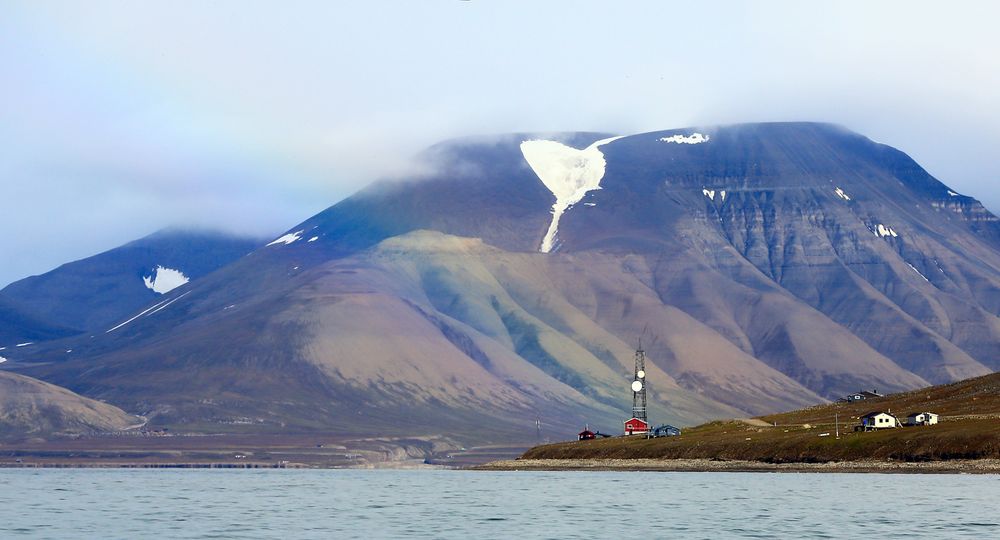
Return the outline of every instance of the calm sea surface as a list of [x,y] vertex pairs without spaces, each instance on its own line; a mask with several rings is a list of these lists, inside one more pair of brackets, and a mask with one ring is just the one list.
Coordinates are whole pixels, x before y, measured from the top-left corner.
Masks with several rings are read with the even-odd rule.
[[648,538],[968,538],[985,539],[1000,538],[1000,475],[888,475],[876,474],[531,472],[292,470],[49,470],[0,470],[0,538],[463,538],[553,538],[636,537],[645,529]]

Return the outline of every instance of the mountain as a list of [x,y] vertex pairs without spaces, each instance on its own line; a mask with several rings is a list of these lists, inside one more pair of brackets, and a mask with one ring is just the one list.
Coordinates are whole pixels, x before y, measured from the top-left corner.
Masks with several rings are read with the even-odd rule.
[[125,315],[92,339],[73,338],[14,351],[8,366],[149,417],[152,423],[182,430],[295,432],[325,430],[401,435],[450,432],[492,441],[536,436],[536,418],[552,433],[575,433],[582,424],[617,426],[631,406],[632,351],[640,337],[647,352],[651,419],[686,425],[714,418],[755,415],[805,406],[864,388],[904,390],[990,373],[1000,367],[1000,222],[977,201],[948,189],[902,152],[836,126],[807,123],[778,123],[680,129],[619,137],[612,134],[517,135],[449,141],[426,151],[418,176],[377,183],[314,216],[245,257]]
[[80,396],[62,388],[24,376],[0,370],[0,439],[18,439],[30,437],[62,436],[123,430],[138,427],[144,421],[113,406]]
[[56,326],[24,313],[16,306],[0,297],[0,344],[15,345],[19,343],[42,341],[70,336],[79,333],[72,329]]
[[103,330],[113,322],[151,302],[178,286],[209,273],[250,252],[261,244],[259,240],[213,232],[166,229],[112,250],[61,266],[49,272],[12,283],[0,291],[0,345],[47,340],[95,330]]

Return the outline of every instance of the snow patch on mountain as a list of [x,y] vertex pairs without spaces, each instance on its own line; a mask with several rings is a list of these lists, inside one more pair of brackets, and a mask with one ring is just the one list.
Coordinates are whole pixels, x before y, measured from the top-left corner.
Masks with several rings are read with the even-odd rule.
[[716,191],[714,190],[703,189],[702,191],[705,196],[710,199],[714,201],[714,199]]
[[28,346],[33,344],[33,342],[27,342],[23,343],[20,343],[15,346],[17,347],[23,347]]
[[162,310],[178,300],[182,298],[192,291],[187,291],[171,300],[165,304],[157,308],[150,312],[147,316],[152,315]]
[[521,143],[520,148],[526,161],[541,181],[557,198],[552,207],[552,220],[540,246],[540,252],[549,253],[553,249],[560,219],[563,213],[579,201],[589,192],[600,188],[600,183],[605,173],[606,161],[599,147],[622,137],[613,137],[597,141],[581,151],[555,141],[545,140],[529,140]]
[[306,241],[309,242],[309,243],[317,241],[319,238],[318,236],[314,236],[308,239],[310,240]]
[[293,233],[286,234],[278,238],[267,244],[265,247],[274,245],[279,244],[284,244],[286,245],[291,244],[301,239],[301,235],[305,231],[301,230]]
[[929,283],[929,279],[925,276],[915,267],[911,264],[907,263],[908,266],[922,278]]
[[129,319],[107,330],[106,333],[112,332],[132,322],[141,317],[152,315],[164,309],[190,293],[192,291],[187,291],[171,299],[165,299],[151,306]]
[[898,237],[898,234],[891,228],[879,223],[875,231],[873,231],[877,236],[882,237],[886,237],[890,236],[894,237]]
[[836,187],[835,192],[838,196],[846,201],[850,201],[851,197],[846,194],[841,187]]
[[158,294],[165,294],[192,280],[183,274],[184,272],[163,266],[157,265],[151,276],[143,276],[142,282],[146,284],[146,288]]
[[698,144],[710,141],[710,136],[699,133],[696,132],[689,136],[680,135],[680,134],[664,137],[658,139],[660,142],[682,144]]
[[1,356],[0,357],[0,364],[1,364],[8,361],[7,359]]
[[959,194],[950,190],[947,191],[947,192],[949,196],[953,197],[957,197],[960,196]]
[[151,276],[144,276],[143,280],[146,287],[159,294],[164,294],[176,288],[189,282],[189,278],[183,274],[180,270],[178,270],[157,265]]
[[155,308],[169,301],[167,300],[163,300],[158,303],[150,307],[133,317],[118,325],[113,327],[106,331],[107,334],[118,329],[126,325],[144,315]]

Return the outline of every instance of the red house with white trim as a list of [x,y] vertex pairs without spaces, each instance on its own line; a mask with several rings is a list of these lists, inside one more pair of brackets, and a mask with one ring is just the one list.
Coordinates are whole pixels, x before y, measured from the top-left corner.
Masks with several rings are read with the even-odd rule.
[[624,422],[624,427],[625,435],[644,434],[649,431],[649,424],[641,419],[633,417]]

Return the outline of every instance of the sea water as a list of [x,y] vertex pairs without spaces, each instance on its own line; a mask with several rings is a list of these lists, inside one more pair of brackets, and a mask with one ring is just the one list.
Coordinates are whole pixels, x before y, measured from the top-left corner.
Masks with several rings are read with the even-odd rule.
[[956,475],[769,473],[518,472],[351,470],[228,470],[0,469],[0,538],[458,538],[702,538],[715,540],[729,538],[1000,538],[1000,475]]

